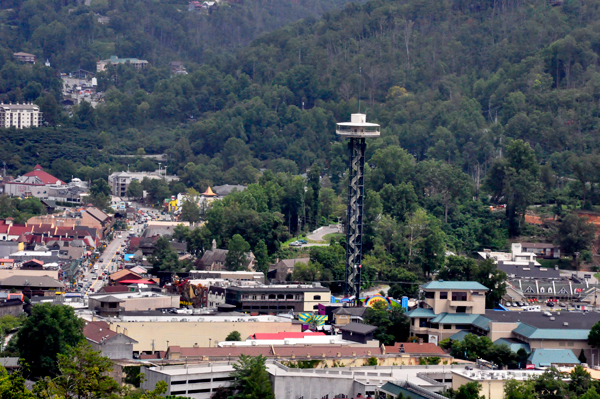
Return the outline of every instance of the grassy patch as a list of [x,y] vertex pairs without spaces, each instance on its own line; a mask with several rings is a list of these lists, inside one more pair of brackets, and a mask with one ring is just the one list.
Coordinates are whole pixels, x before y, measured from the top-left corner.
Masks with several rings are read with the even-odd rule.
[[329,243],[332,238],[336,240],[337,241],[341,238],[345,237],[345,234],[341,233],[331,233],[323,236],[323,241],[327,243]]

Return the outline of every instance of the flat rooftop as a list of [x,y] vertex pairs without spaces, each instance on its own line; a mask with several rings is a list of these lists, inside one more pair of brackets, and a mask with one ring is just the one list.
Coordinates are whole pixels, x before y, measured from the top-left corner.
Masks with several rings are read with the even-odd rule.
[[280,322],[291,323],[294,321],[290,318],[270,315],[265,315],[253,316],[237,312],[219,312],[207,314],[186,314],[157,311],[126,311],[120,313],[117,319],[126,322],[217,322]]
[[452,370],[452,373],[469,379],[475,381],[509,380],[508,379],[521,381],[528,380],[531,378],[536,377],[544,373],[544,370],[468,370],[463,369]]
[[[591,329],[593,325],[600,321],[600,312],[570,312],[566,311],[554,312],[550,312],[551,316],[544,315],[545,312],[506,311],[505,311],[486,310],[485,316],[492,321],[499,322],[521,322],[540,329]],[[568,326],[563,325],[566,322]],[[551,320],[552,316],[555,320]]]

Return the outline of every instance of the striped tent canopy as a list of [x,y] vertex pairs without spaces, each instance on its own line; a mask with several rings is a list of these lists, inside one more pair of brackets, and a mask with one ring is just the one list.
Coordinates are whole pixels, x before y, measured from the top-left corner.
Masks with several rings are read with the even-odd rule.
[[327,315],[316,315],[306,312],[308,313],[300,313],[298,316],[299,320],[304,324],[308,324],[310,325],[319,326],[324,325],[327,320]]

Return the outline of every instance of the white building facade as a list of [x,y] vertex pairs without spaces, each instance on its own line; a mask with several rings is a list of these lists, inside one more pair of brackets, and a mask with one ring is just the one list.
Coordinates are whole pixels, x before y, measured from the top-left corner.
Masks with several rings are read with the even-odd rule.
[[0,127],[5,128],[15,127],[15,128],[20,129],[32,127],[39,127],[42,121],[42,114],[39,107],[32,103],[23,103],[19,104],[18,102],[15,104],[8,104],[0,103]]

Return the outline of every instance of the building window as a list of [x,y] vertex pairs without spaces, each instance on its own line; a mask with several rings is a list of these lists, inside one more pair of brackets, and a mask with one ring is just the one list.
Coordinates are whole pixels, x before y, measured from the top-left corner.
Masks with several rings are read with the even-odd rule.
[[425,298],[428,299],[434,299],[435,297],[435,292],[425,292]]
[[319,295],[315,295],[314,298],[314,300],[321,300],[321,296]]
[[428,327],[428,320],[424,318],[420,318],[419,321],[420,319],[419,323],[419,327],[424,327],[424,328]]
[[275,294],[271,294],[267,297],[270,299],[276,299],[276,295]]
[[453,292],[452,295],[452,301],[467,301],[467,293],[465,292]]
[[450,324],[445,324],[444,326],[443,324],[443,329],[448,330],[452,329],[452,325]]
[[466,307],[464,306],[458,306],[456,309],[456,313],[466,313]]
[[284,299],[284,294],[278,294],[277,297],[277,299]]
[[466,330],[470,329],[470,325],[464,324],[457,324],[459,325],[455,325],[455,329],[462,330]]
[[440,292],[440,299],[447,299],[448,297],[448,293],[446,292]]
[[431,329],[439,329],[439,324],[435,323],[432,323],[430,326]]
[[286,299],[292,299],[293,301],[294,297],[293,294],[287,294],[286,297]]

